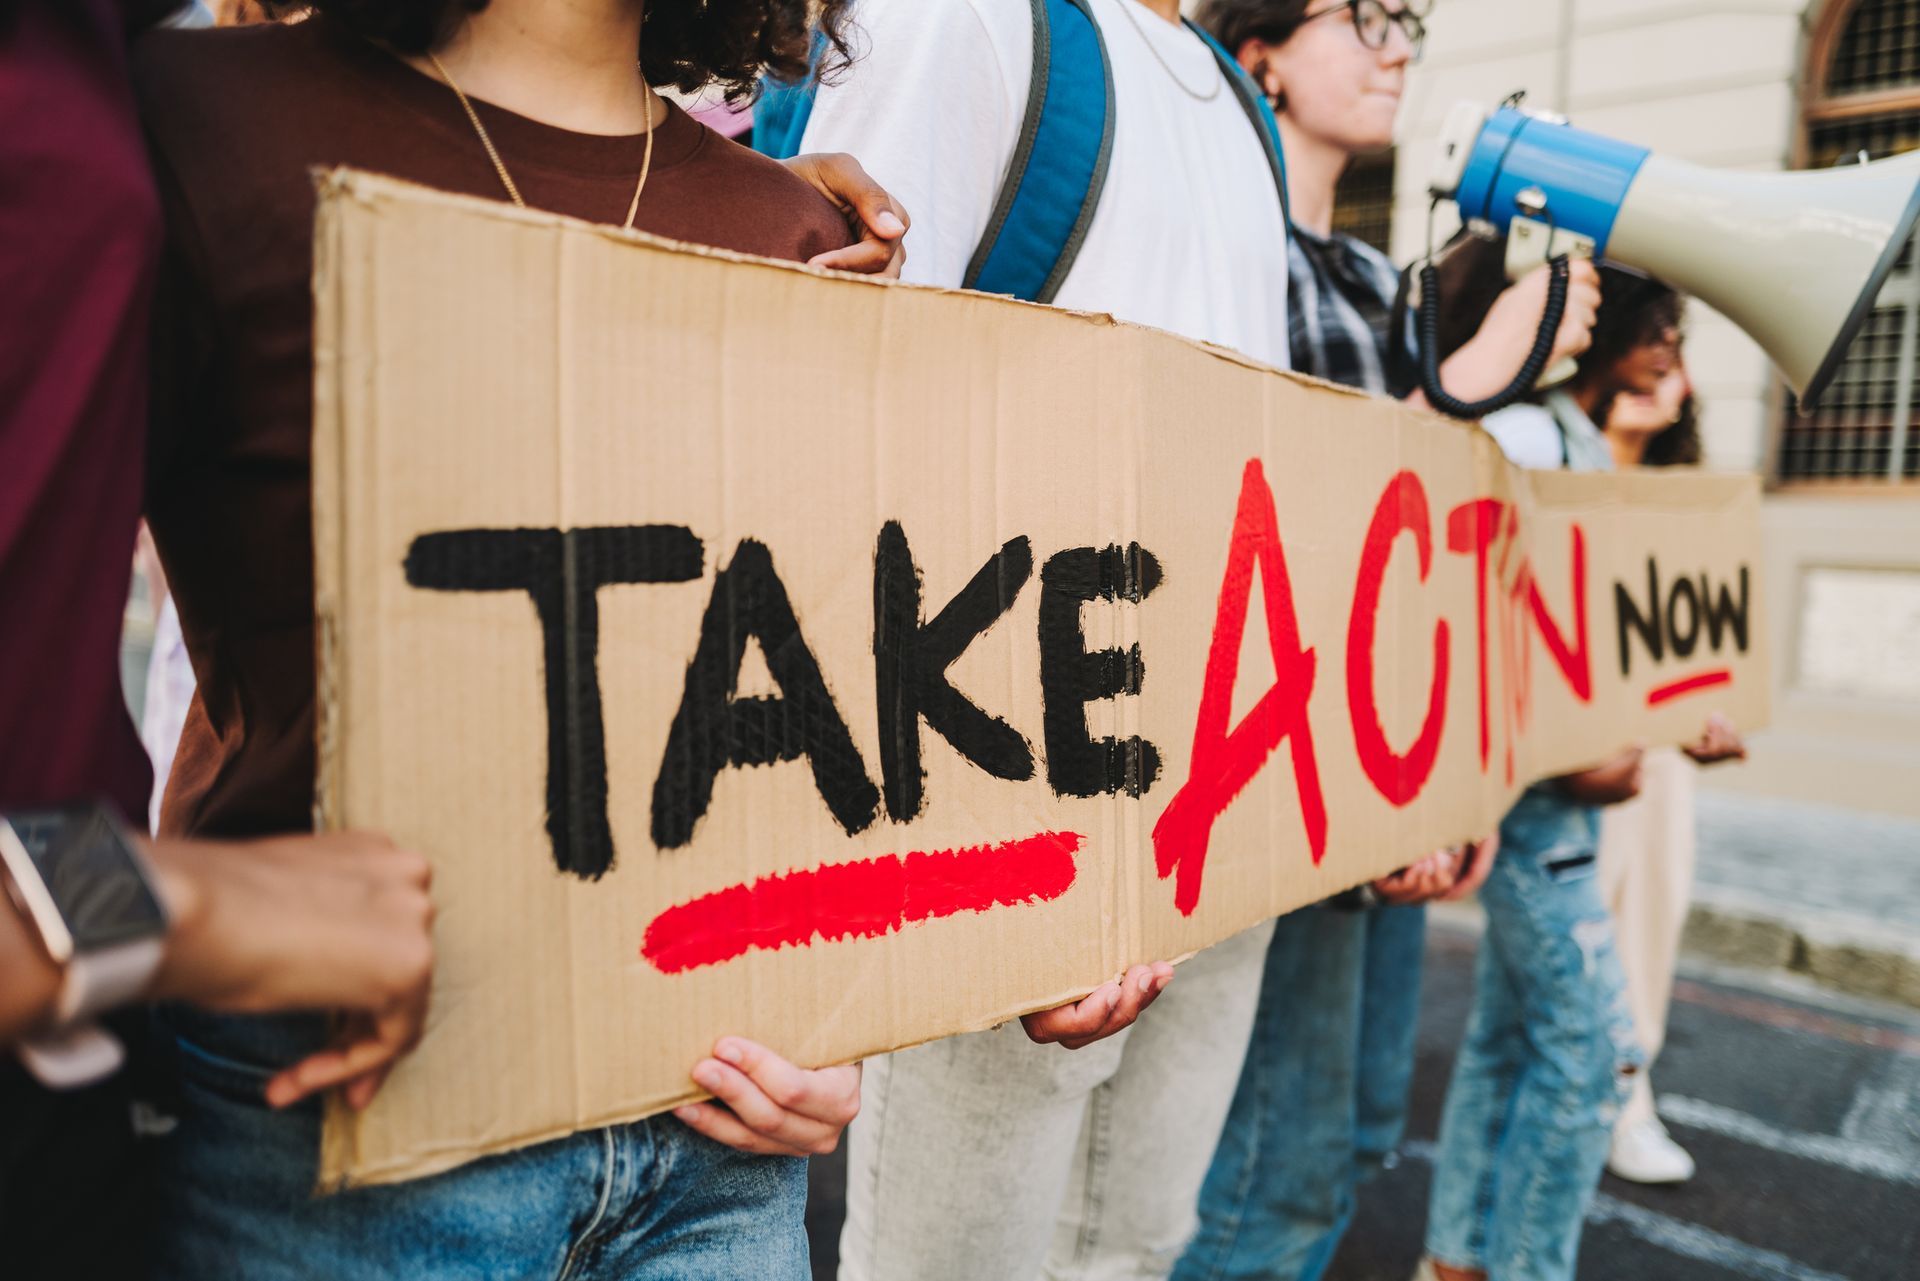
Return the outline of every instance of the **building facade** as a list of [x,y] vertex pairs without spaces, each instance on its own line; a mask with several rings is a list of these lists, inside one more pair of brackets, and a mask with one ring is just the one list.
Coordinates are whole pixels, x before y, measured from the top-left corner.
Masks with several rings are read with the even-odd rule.
[[[1760,471],[1768,483],[1764,514],[1764,604],[1776,680],[1772,729],[1757,738],[1749,767],[1706,775],[1710,787],[1920,818],[1920,427],[1916,348],[1920,346],[1920,289],[1910,248],[1817,415],[1803,416],[1759,349],[1730,323],[1696,302],[1689,311],[1686,358],[1702,403],[1702,431],[1708,467]],[[1820,168],[1920,147],[1920,0],[1437,0],[1430,14],[1427,56],[1412,73],[1390,183],[1377,165],[1356,184],[1351,217],[1379,221],[1379,191],[1392,190],[1391,247],[1397,262],[1412,261],[1427,250],[1430,158],[1448,107],[1464,98],[1491,106],[1512,91],[1526,89],[1529,104],[1564,113],[1577,125],[1702,165],[1753,170]]]

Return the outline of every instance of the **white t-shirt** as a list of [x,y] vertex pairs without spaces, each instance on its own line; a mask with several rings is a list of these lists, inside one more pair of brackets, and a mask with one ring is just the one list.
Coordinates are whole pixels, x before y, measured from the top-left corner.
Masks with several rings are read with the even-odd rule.
[[1613,467],[1611,452],[1601,431],[1565,392],[1557,390],[1547,395],[1545,404],[1517,404],[1488,415],[1480,424],[1498,443],[1509,462],[1529,470],[1556,470],[1564,468],[1577,471],[1608,470]]
[[[1132,0],[1090,0],[1112,65],[1116,118],[1109,174],[1080,252],[1054,300],[1058,306],[1096,311],[1230,347],[1276,366],[1288,367],[1287,256],[1281,203],[1260,137],[1211,52],[1197,36]],[[1032,21],[1029,0],[864,0],[853,13],[856,63],[835,82],[820,87],[805,131],[803,150],[851,152],[910,212],[905,280],[956,288],[986,227],[1017,146],[1032,72]]]
[[1499,410],[1481,419],[1481,426],[1496,440],[1509,462],[1528,470],[1558,470],[1564,466],[1562,433],[1552,414],[1544,406],[1522,403]]

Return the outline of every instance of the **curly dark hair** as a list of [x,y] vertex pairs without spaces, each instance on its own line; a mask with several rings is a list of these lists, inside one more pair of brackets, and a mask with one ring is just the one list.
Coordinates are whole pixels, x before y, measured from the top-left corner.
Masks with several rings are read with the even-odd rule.
[[1649,467],[1698,465],[1702,461],[1703,451],[1699,427],[1698,407],[1695,395],[1690,392],[1683,401],[1678,416],[1673,424],[1653,436],[1648,442],[1640,464]]
[[[849,62],[848,14],[855,0],[644,0],[644,33],[639,52],[642,73],[650,85],[693,92],[715,82],[725,87],[728,100],[736,103],[755,97],[762,74],[792,82],[842,69]],[[445,40],[462,16],[483,10],[489,0],[271,0],[267,8],[276,14],[308,10],[321,14],[364,37],[404,54],[422,54]],[[822,43],[815,57],[816,31]]]

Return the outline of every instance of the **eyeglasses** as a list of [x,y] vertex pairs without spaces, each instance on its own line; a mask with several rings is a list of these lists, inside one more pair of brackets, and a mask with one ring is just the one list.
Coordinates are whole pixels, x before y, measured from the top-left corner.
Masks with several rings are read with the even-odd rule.
[[1342,2],[1306,15],[1304,22],[1344,11],[1350,12],[1353,28],[1364,46],[1377,51],[1386,47],[1393,26],[1398,25],[1411,47],[1411,58],[1417,62],[1423,53],[1426,31],[1422,17],[1431,10],[1432,0],[1412,0],[1399,10],[1389,10],[1381,0],[1342,0]]

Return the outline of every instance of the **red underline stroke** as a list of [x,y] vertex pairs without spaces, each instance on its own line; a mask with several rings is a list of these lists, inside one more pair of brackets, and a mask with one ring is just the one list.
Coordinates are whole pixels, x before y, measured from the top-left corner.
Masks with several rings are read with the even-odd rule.
[[1654,688],[1647,693],[1646,700],[1647,707],[1655,707],[1699,690],[1729,684],[1733,680],[1729,669],[1717,669],[1674,681]]
[[953,915],[1055,900],[1073,885],[1076,875],[1075,856],[1086,840],[1078,833],[1049,831],[999,844],[889,855],[772,876],[705,895],[662,911],[647,927],[640,954],[660,972],[671,974],[731,960],[750,951],[810,946],[816,941],[885,937],[908,925]]

